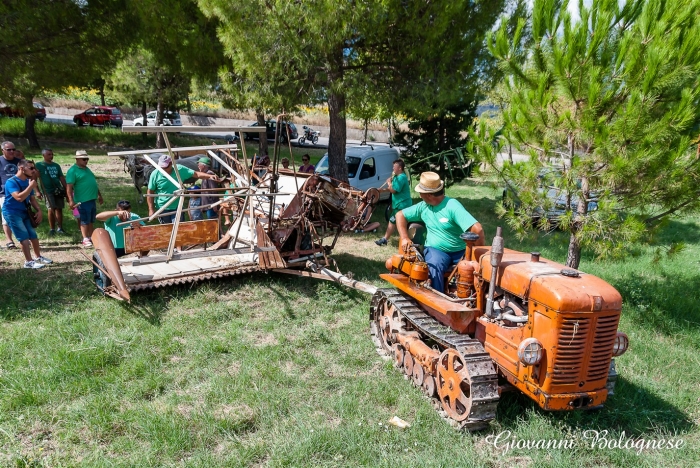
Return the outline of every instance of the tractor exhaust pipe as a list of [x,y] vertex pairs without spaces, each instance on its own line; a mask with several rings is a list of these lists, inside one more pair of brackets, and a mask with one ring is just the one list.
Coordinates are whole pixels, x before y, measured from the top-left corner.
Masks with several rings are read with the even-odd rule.
[[499,266],[503,256],[504,243],[502,235],[502,228],[497,226],[497,233],[493,240],[491,248],[490,261],[492,268],[486,305],[485,314],[488,318],[493,318],[493,310],[495,289],[498,270],[498,266]]

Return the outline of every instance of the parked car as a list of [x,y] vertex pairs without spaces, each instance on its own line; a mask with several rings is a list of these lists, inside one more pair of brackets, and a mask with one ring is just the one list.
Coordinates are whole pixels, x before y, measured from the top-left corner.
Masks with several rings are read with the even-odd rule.
[[[287,143],[287,125],[289,128],[289,135],[290,139],[298,139],[298,132],[296,126],[290,122],[282,122],[280,133],[280,143]],[[268,140],[274,140],[277,127],[277,122],[274,120],[268,120],[266,123],[266,134]],[[260,133],[245,133],[244,136],[246,140],[258,139]],[[251,126],[259,126],[258,122],[254,122],[248,125]]]
[[[0,116],[13,117],[24,117],[24,109],[10,107],[0,103]],[[39,102],[33,102],[33,106],[35,109],[37,121],[38,120],[43,122],[46,117],[46,111],[44,106]]]
[[[356,145],[346,147],[346,163],[348,167],[348,173],[349,185],[364,192],[370,188],[381,188],[392,174],[393,168],[393,161],[400,158],[399,150],[390,146]],[[328,154],[326,153],[316,165],[316,172],[325,175],[329,173]],[[386,199],[390,197],[390,192],[381,192],[380,199]]]
[[[179,113],[175,111],[165,111],[163,118],[163,126],[181,126],[182,122],[181,117]],[[156,121],[157,111],[153,110],[153,111],[147,113],[147,126],[156,126]],[[138,126],[143,126],[143,117],[141,116],[133,120],[133,125]]]
[[[547,180],[554,176],[556,178],[561,170],[556,167],[542,171],[538,176],[540,193],[546,196],[547,200],[546,207],[537,207],[532,214],[533,222],[539,221],[542,217],[546,217],[550,224],[557,225],[560,217],[566,213],[567,209],[567,194],[557,188],[547,184]],[[509,183],[507,187],[503,189],[502,197],[504,201],[511,200],[518,204],[518,200],[517,193],[519,189],[517,183]],[[598,210],[598,193],[592,190],[589,194],[587,212],[592,212]],[[570,210],[575,210],[579,200],[578,196],[572,195],[570,203]],[[581,183],[579,179],[577,183],[580,189]]]
[[79,114],[73,116],[73,120],[76,125],[81,126],[85,125],[96,126],[110,126],[121,127],[123,123],[121,112],[118,108],[107,106],[94,106]]

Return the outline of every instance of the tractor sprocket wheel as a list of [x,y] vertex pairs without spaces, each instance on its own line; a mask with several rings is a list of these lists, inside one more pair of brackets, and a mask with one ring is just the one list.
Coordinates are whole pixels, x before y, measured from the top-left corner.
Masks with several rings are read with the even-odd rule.
[[470,414],[472,406],[471,379],[463,358],[459,352],[454,349],[447,349],[441,355],[438,361],[437,370],[437,389],[442,407],[449,417],[459,422],[466,420]]

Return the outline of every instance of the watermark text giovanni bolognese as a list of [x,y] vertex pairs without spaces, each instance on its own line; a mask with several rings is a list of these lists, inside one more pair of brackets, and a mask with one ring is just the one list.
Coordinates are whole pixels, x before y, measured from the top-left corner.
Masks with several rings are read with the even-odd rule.
[[685,440],[678,438],[661,438],[649,439],[628,437],[624,431],[616,436],[612,435],[606,430],[587,430],[576,437],[556,439],[532,439],[520,438],[507,430],[494,435],[487,436],[485,440],[489,444],[506,452],[519,449],[534,450],[570,450],[576,448],[605,449],[619,449],[636,451],[638,454],[646,450],[676,450],[684,446]]

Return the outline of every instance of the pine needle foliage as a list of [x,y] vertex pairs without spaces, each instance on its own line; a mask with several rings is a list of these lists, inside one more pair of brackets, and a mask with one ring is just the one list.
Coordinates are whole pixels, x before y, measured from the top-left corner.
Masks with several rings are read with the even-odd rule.
[[[567,265],[578,267],[582,248],[591,248],[600,256],[623,255],[631,242],[647,238],[654,226],[669,216],[697,212],[700,207],[700,162],[697,149],[700,116],[698,79],[700,75],[700,2],[696,0],[598,0],[578,3],[579,18],[571,16],[568,0],[534,0],[529,25],[521,20],[514,36],[502,28],[489,36],[489,47],[505,76],[507,102],[502,137],[484,125],[472,130],[472,152],[495,169],[518,196],[504,202],[499,211],[522,237],[531,228],[553,228],[552,222],[570,233]],[[528,153],[529,161],[498,167],[496,156],[506,139]],[[564,212],[553,220],[544,215],[554,204]],[[522,33],[529,29],[532,41],[522,48]],[[589,212],[589,202],[597,198],[597,210]],[[539,212],[541,220],[533,225],[532,220]]]

